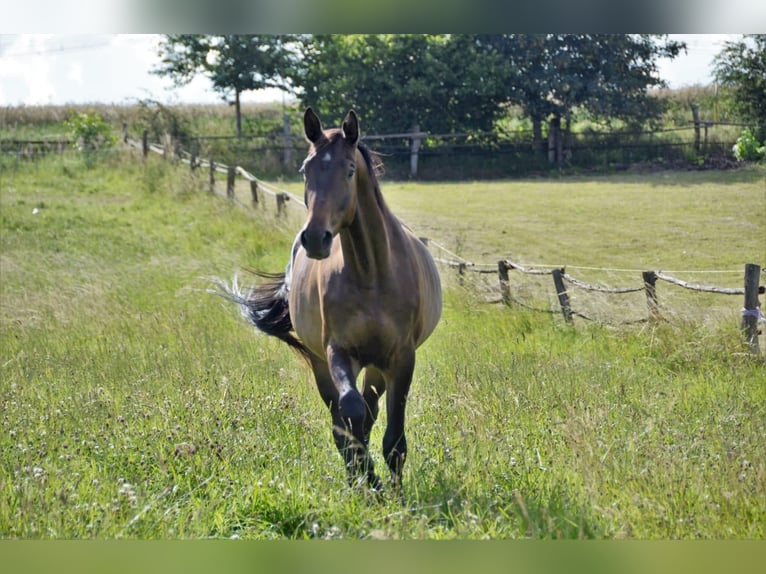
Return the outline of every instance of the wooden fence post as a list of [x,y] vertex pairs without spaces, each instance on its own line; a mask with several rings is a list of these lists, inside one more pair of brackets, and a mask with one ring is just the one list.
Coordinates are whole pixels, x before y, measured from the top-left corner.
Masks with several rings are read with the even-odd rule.
[[462,287],[464,284],[464,278],[467,267],[466,263],[462,262],[460,262],[459,264],[458,262],[459,283]]
[[690,105],[693,118],[694,128],[694,149],[696,153],[700,153],[700,127],[699,112],[699,108],[698,104],[691,103]]
[[412,127],[413,137],[411,139],[410,162],[410,176],[413,178],[417,178],[418,172],[418,156],[419,148],[421,144],[421,137],[414,135],[420,132],[420,129],[418,124]]
[[173,155],[172,159],[173,163],[177,163],[181,158],[182,148],[181,139],[176,138],[171,141],[173,141],[172,152]]
[[190,159],[190,169],[193,174],[196,170],[198,158],[198,142],[194,139],[191,144]]
[[564,268],[559,269],[553,269],[552,273],[555,287],[561,307],[563,315],[567,323],[572,323],[573,321],[571,308],[567,291],[563,281]]
[[215,173],[216,169],[214,160],[211,158],[209,162],[209,191],[211,194],[215,193]]
[[126,144],[128,143],[128,123],[123,121],[122,125],[123,139],[123,143]]
[[258,203],[258,188],[257,181],[255,180],[251,180],[250,183],[250,187],[252,196],[252,200],[255,205],[259,204]]
[[290,116],[284,113],[283,118],[284,144],[283,153],[283,166],[289,169],[292,165],[292,137],[290,129]]
[[230,165],[227,170],[227,198],[233,199],[235,195],[235,188],[236,166]]
[[148,139],[148,130],[144,128],[142,136],[142,148],[143,156],[145,159],[148,155],[149,150]]
[[657,320],[660,316],[659,311],[659,307],[656,292],[656,283],[657,277],[655,271],[644,271],[642,274],[649,313],[649,320]]
[[550,120],[549,127],[548,156],[549,163],[555,163],[559,168],[562,167],[563,161],[563,146],[561,130],[561,118],[557,116]]
[[745,294],[744,308],[742,312],[742,323],[741,328],[751,352],[755,354],[760,354],[758,338],[758,325],[759,319],[762,318],[758,296],[759,292],[760,266],[753,264],[746,264],[745,269],[745,276],[744,280]]
[[282,217],[285,213],[286,202],[290,197],[285,193],[279,193],[276,195],[277,211],[277,215]]
[[509,269],[505,260],[500,260],[498,263],[498,272],[502,303],[505,305],[510,306],[511,302],[510,294],[509,275],[508,273]]

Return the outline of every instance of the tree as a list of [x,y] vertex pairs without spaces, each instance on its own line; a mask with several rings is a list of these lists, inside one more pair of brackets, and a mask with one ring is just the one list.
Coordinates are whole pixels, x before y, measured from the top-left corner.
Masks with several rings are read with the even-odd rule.
[[290,70],[294,62],[295,52],[294,47],[295,37],[288,35],[206,35],[174,34],[165,36],[159,47],[160,64],[152,73],[172,78],[176,86],[187,85],[198,73],[203,73],[212,81],[213,89],[227,99],[233,91],[236,114],[236,127],[238,136],[242,133],[240,97],[243,92],[273,87],[290,90]]
[[669,40],[666,35],[579,34],[515,35],[491,35],[483,38],[487,48],[496,52],[507,62],[503,72],[508,74],[506,97],[508,102],[521,105],[525,114],[532,120],[535,142],[542,148],[542,124],[547,120],[553,125],[563,125],[568,129],[573,110],[577,108],[587,109],[592,115],[609,121],[619,119],[636,125],[661,114],[661,101],[649,96],[647,88],[665,85],[659,76],[657,62],[658,58],[675,58],[685,47],[684,43]]
[[762,142],[766,137],[766,34],[750,34],[737,41],[726,42],[723,49],[714,59],[714,78],[730,92],[732,106],[743,120],[756,124],[756,137]]
[[360,114],[366,133],[406,132],[417,126],[432,132],[492,130],[493,121],[501,112],[495,92],[498,79],[491,71],[496,68],[487,61],[497,55],[483,52],[472,35],[421,35],[393,34],[389,35],[320,35],[311,37],[304,43],[301,70],[295,83],[300,86],[302,103],[315,109],[322,116],[340,118],[351,106]]

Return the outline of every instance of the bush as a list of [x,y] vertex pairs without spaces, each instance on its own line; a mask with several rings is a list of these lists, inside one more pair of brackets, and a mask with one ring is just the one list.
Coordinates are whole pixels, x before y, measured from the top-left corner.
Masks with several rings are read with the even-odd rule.
[[75,141],[76,139],[78,149],[82,151],[93,151],[113,146],[117,141],[110,124],[105,121],[98,113],[90,112],[74,112],[65,123]]
[[737,140],[732,149],[735,158],[739,161],[759,161],[766,156],[766,140],[761,145],[751,130],[745,129]]

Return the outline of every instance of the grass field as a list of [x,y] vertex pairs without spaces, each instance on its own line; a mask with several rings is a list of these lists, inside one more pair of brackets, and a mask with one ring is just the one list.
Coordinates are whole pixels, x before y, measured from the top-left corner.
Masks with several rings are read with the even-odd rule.
[[[766,391],[763,361],[745,353],[735,314],[710,322],[695,314],[680,320],[626,327],[586,323],[570,328],[555,316],[486,304],[450,279],[442,323],[419,354],[408,413],[409,455],[401,498],[388,492],[378,497],[348,488],[331,438],[329,418],[302,363],[283,344],[251,333],[230,306],[205,292],[208,276],[227,277],[244,266],[277,271],[284,265],[299,214],[278,221],[270,205],[255,212],[211,195],[183,169],[114,155],[90,167],[74,155],[0,167],[0,536],[10,538],[400,538],[763,538],[766,519]],[[522,261],[613,267],[721,270],[764,261],[764,172],[746,170],[727,173],[693,173],[451,185],[385,184],[390,204],[419,234],[431,236],[469,260],[490,261],[512,254]],[[377,461],[385,415],[371,436]]]

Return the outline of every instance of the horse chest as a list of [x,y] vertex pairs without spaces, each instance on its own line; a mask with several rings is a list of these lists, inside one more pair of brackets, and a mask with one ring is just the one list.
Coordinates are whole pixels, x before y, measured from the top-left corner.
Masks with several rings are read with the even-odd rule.
[[383,289],[379,287],[371,289],[349,287],[347,284],[344,288],[335,290],[329,289],[322,298],[321,305],[326,326],[334,333],[346,333],[347,338],[362,342],[367,341],[394,340],[398,338],[398,334],[406,332],[416,313],[417,301],[407,293],[403,293],[396,289]]
[[315,354],[322,356],[329,339],[348,349],[363,363],[380,363],[400,345],[411,339],[411,326],[417,314],[416,301],[413,297],[396,289],[367,288],[346,282],[335,284],[332,280],[321,285],[314,283],[299,284],[291,296],[291,310],[301,310],[293,315],[293,324],[298,335]]

